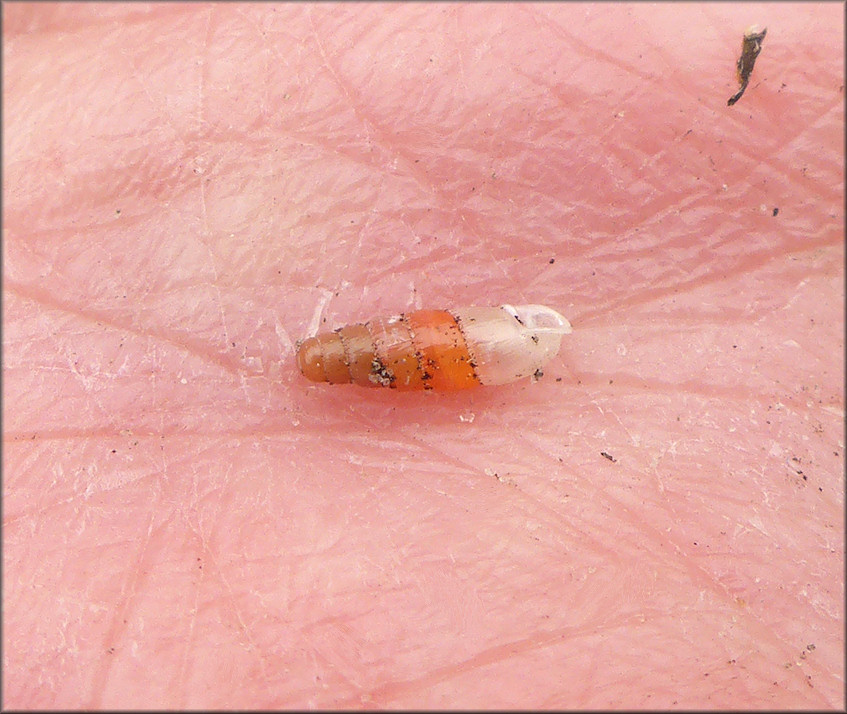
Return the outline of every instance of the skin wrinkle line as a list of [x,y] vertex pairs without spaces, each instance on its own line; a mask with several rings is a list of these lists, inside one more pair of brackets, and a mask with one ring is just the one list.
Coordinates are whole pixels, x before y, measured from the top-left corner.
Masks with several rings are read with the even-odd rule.
[[[600,656],[598,650],[594,648],[589,648],[589,667],[582,684],[579,688],[577,701],[583,702],[590,701],[590,696],[596,689],[598,685],[599,673],[604,670],[606,663],[598,661]],[[559,701],[554,700],[550,702],[550,708],[558,709],[562,707]],[[551,694],[551,698],[556,695]],[[554,706],[559,703],[559,707]],[[613,709],[610,705],[609,709]]]
[[[339,89],[347,100],[357,119],[380,146],[396,160],[402,160],[405,174],[424,190],[424,195],[431,195],[438,199],[440,204],[447,207],[448,212],[461,213],[461,219],[463,223],[468,219],[460,207],[467,202],[451,200],[453,193],[440,188],[431,181],[424,180],[426,174],[422,170],[414,168],[414,160],[401,151],[396,145],[388,140],[388,134],[382,126],[364,115],[360,105],[354,101],[352,91],[342,79],[329,58],[320,39],[314,20],[313,12],[310,7],[309,16],[313,35],[323,62]],[[499,260],[495,261],[505,277],[509,277]],[[473,235],[478,238],[482,236],[475,226]],[[384,179],[385,172],[375,167]],[[526,301],[524,296],[520,294],[521,300]]]
[[[342,672],[339,666],[337,657],[332,659],[321,650],[317,646],[313,640],[307,640],[307,644],[310,646],[310,653],[314,659],[315,669],[318,669],[318,665],[322,665],[323,669],[320,671],[328,671],[334,673],[348,689],[355,689],[360,688],[351,679],[348,672],[351,668],[347,662],[342,661],[344,671]],[[340,627],[337,627],[336,632],[340,631],[347,635],[348,633]],[[321,709],[321,707],[311,707],[309,708]],[[292,708],[297,708],[295,704]],[[339,621],[344,621],[339,618]]]
[[[619,60],[600,51],[594,46],[590,47],[571,37],[557,24],[551,22],[552,26],[564,33],[573,42],[577,42],[586,53],[582,56],[599,55],[607,62],[618,69],[622,69],[642,80],[648,78],[633,67],[627,66]],[[669,147],[665,146],[657,153],[650,155],[643,159],[639,169],[639,173],[647,166],[655,164],[659,159],[669,153]],[[542,86],[552,95],[561,100],[561,92],[557,92],[555,87],[542,83],[538,79],[526,76],[528,79]],[[610,122],[605,131],[600,137],[601,142],[617,129],[615,122]],[[662,52],[660,47],[656,44],[652,49],[658,51],[660,56],[665,60],[667,66],[674,67],[675,63],[668,62],[667,53]],[[625,105],[627,99],[635,95],[635,90],[631,88],[625,91],[620,104]],[[689,89],[677,81],[675,84],[678,94]],[[675,148],[685,135],[683,134],[675,138],[671,148]],[[560,101],[560,105],[563,109],[567,109],[571,102]],[[521,8],[528,12],[538,12],[537,8]],[[525,76],[523,72],[517,71],[520,75]],[[580,175],[582,168],[576,175]],[[692,98],[696,98],[692,92]]]
[[[53,501],[36,508],[30,508],[15,514],[9,514],[7,505],[3,520],[3,525],[6,529],[20,522],[38,516],[45,515],[56,509],[73,504],[81,499],[86,501],[86,495],[84,491],[59,500]],[[118,486],[113,489],[104,489],[96,493],[99,494],[112,490],[117,490]],[[121,484],[122,487],[127,484]]]
[[[357,229],[354,234],[355,237],[343,258],[330,261],[336,270],[340,268],[343,274],[350,270],[350,266],[354,265],[354,258],[357,265],[361,263],[363,257],[364,235],[367,230],[372,224],[374,220],[374,216],[373,212],[369,212],[360,226],[357,221]],[[368,264],[367,256],[365,251],[365,264]],[[323,282],[339,282],[335,281],[324,280]],[[386,179],[383,173],[382,180]],[[330,291],[330,300],[333,293]],[[374,282],[372,278],[371,283]]]
[[[546,513],[553,516],[553,520],[563,527],[564,532],[579,534],[581,542],[593,544],[595,552],[610,556],[615,555],[613,551],[603,545],[586,530],[575,527],[564,515],[554,508],[548,506],[545,502],[516,483],[516,490],[521,496],[524,501],[535,505],[534,513]],[[453,462],[457,461],[463,466],[463,470],[477,474],[481,481],[490,482],[491,477],[486,474],[483,467],[470,466],[458,458],[441,451],[438,447],[422,442],[416,437],[406,433],[406,436],[417,443],[427,447],[427,450]],[[559,466],[560,462],[556,460],[553,466]],[[537,447],[529,443],[529,445],[537,451]],[[565,469],[563,465],[558,468]]]
[[[325,664],[327,670],[335,673],[341,677],[348,689],[360,690],[364,687],[359,675],[360,669],[356,666],[358,662],[355,656],[346,657],[347,651],[339,655],[338,648],[326,647],[328,654],[324,654],[324,649],[318,649],[313,639],[309,642],[316,657],[320,657]],[[337,626],[333,628],[336,635],[341,636],[343,642],[350,644],[350,652],[355,653],[358,641],[347,625],[347,618],[339,618]]]
[[704,3],[698,7],[698,8],[703,19],[709,21],[711,25],[712,34],[714,41],[722,46],[726,57],[730,58],[731,68],[732,72],[726,82],[727,86],[732,86],[731,82],[735,76],[735,62],[738,56],[738,42],[730,39],[730,34],[727,27],[727,18],[718,16],[714,11],[711,6]]
[[[773,630],[762,617],[755,615],[753,608],[739,608],[736,617],[746,623],[745,633],[758,642],[770,642],[773,647],[786,653],[787,658],[796,648],[781,637],[775,635]],[[730,593],[728,587],[720,585],[717,573],[711,573],[699,565],[692,564],[689,558],[682,557],[669,560],[673,564],[682,564],[684,570],[689,576],[689,581],[693,583],[702,583],[716,597],[731,606],[736,600]],[[617,499],[604,492],[603,495],[612,506],[618,508],[618,513],[623,514],[627,522],[655,542],[670,541],[678,553],[685,552],[680,543],[667,534],[663,535],[656,528],[644,527],[646,523],[642,519],[636,521],[629,508],[625,506]],[[802,672],[797,672],[798,682],[804,681]],[[661,547],[653,552],[661,552]],[[665,560],[671,559],[669,553]]]
[[[408,157],[404,156],[392,143],[386,141],[387,137],[385,130],[377,125],[364,114],[359,103],[355,101],[353,87],[343,80],[328,56],[320,37],[314,18],[314,9],[310,7],[308,13],[309,21],[313,37],[324,66],[328,71],[338,89],[347,101],[348,105],[353,111],[356,118],[367,133],[367,138],[372,138],[392,156],[396,158],[402,158],[405,164],[410,164]],[[430,186],[430,191],[434,187]]]
[[[812,253],[823,246],[836,245],[835,243],[811,244],[805,242],[795,250],[784,250],[785,243],[781,244],[773,243],[755,252],[748,253],[742,256],[738,255],[726,256],[736,261],[743,259],[747,261],[758,256],[764,256],[765,260],[769,262],[782,261],[797,254]],[[652,258],[657,250],[666,251],[674,251],[678,248],[687,248],[690,244],[691,234],[680,232],[678,238],[662,242],[651,248],[647,247],[632,250],[627,253],[626,260],[637,260],[641,258]],[[613,260],[619,263],[620,257],[607,251],[592,251],[589,255],[593,256],[595,260],[609,262]],[[717,251],[725,245],[726,240],[702,245],[704,250],[698,251],[698,256],[705,251]],[[709,275],[715,264],[710,264],[710,270],[689,278],[689,282]],[[639,228],[646,228],[649,232],[650,226],[643,226]],[[680,275],[682,271],[678,271],[672,275]],[[746,274],[747,270],[743,270],[741,274]],[[772,255],[779,250],[779,255]],[[734,276],[733,272],[725,275]]]
[[[413,272],[418,271],[418,274],[425,275],[427,270],[431,270],[433,267],[432,259],[426,255],[414,258],[404,257],[402,264],[404,270],[408,270]],[[398,271],[396,266],[389,265],[382,269],[369,272],[368,277],[369,283],[373,285],[379,285],[384,279],[394,277]],[[449,260],[456,261],[464,259],[458,245]],[[412,309],[421,309],[415,305]],[[409,300],[410,305],[413,302]]]
[[[582,314],[580,325],[591,325],[591,321],[597,316],[607,316],[621,311],[625,307],[646,305],[660,299],[671,297],[694,288],[698,289],[718,283],[725,283],[729,277],[742,276],[779,260],[785,260],[785,253],[778,256],[772,254],[781,246],[773,245],[773,250],[761,251],[755,254],[742,256],[733,256],[735,263],[732,270],[727,270],[720,273],[705,273],[694,278],[665,287],[655,288],[644,286],[640,289],[637,298],[620,298],[605,304],[602,309],[589,308]],[[813,243],[806,242],[798,254],[807,254],[813,251],[838,245],[830,240]],[[794,254],[789,252],[789,256]]]
[[[555,40],[559,41],[564,38],[571,48],[577,49],[575,56],[589,58],[593,61],[598,59],[609,65],[615,70],[622,70],[629,75],[633,76],[642,81],[647,81],[651,78],[649,73],[640,73],[635,66],[630,65],[624,61],[604,51],[597,45],[588,45],[572,35],[559,23],[553,21],[548,15],[543,15],[536,6],[519,4],[516,8],[533,17],[541,16],[549,28]],[[659,45],[653,45],[650,49],[657,49]],[[676,67],[676,63],[670,66]]]
[[604,411],[600,410],[606,420],[611,416],[618,425],[629,441],[629,445],[635,450],[642,451],[643,447],[640,445],[639,440],[633,437],[632,432],[628,429],[614,410],[610,409]]
[[[210,230],[208,219],[207,204],[205,188],[206,174],[205,170],[197,174],[203,229],[198,238],[206,250],[210,263],[212,274],[211,288],[215,295],[224,339],[224,344],[228,347],[231,343],[224,306],[219,285],[219,275],[215,262],[215,256],[208,241]],[[205,92],[206,79],[209,65],[208,60],[208,54],[211,43],[213,5],[209,7],[204,37],[204,45],[199,55],[201,62],[198,84],[197,126],[199,131],[204,122]]]
[[[653,394],[668,391],[679,393],[684,389],[686,395],[699,397],[705,400],[740,401],[749,402],[749,397],[741,397],[736,388],[726,388],[721,395],[715,395],[715,385],[709,385],[709,392],[705,393],[700,389],[689,388],[694,384],[693,379],[678,385],[655,381],[651,382],[619,373],[611,376],[617,386],[626,386],[630,394]],[[37,433],[39,441],[62,439],[72,439],[93,436],[105,438],[123,438],[120,432],[106,427],[88,430],[49,430]],[[293,443],[294,439],[291,435],[296,431],[297,427],[291,424],[290,428],[284,430],[258,427],[242,431],[230,431],[225,434],[232,438],[261,435],[278,439],[286,437],[286,443]],[[10,444],[26,443],[31,440],[32,429],[4,433],[3,443]],[[165,434],[165,438],[182,438],[187,437],[214,438],[215,434],[197,430],[181,430]],[[583,373],[579,377],[581,384],[607,385],[609,377],[608,373],[594,378]],[[162,437],[158,431],[143,430],[133,430],[132,436],[146,439]],[[763,395],[757,402],[763,411],[778,394]],[[811,413],[800,408],[802,405],[787,405],[792,407],[791,411],[797,415]],[[833,411],[824,404],[816,406],[829,414]]]
[[[433,184],[426,184],[425,182],[418,180],[420,185],[425,188],[429,188],[430,192],[435,193],[444,197],[443,192],[437,190]],[[333,153],[344,156],[349,156],[340,152],[337,148],[333,149],[328,149],[327,143],[323,142],[316,145],[320,148],[333,151]],[[379,170],[375,167],[365,162],[354,159],[355,160],[362,165],[377,171]],[[297,138],[302,140],[303,135],[295,132],[292,132],[288,135],[293,138]],[[504,277],[508,277],[500,262],[498,260],[498,264],[503,272]],[[408,172],[407,175],[419,177],[418,172]],[[349,97],[349,93],[344,90],[343,84],[339,83],[340,88],[345,91],[345,95]],[[403,156],[396,151],[389,151],[396,156]],[[338,81],[338,79],[331,67],[327,63],[330,70]],[[479,239],[480,235],[478,231],[475,234]],[[404,158],[408,166],[408,159]],[[526,298],[521,295],[522,300]],[[385,175],[381,171],[380,175]],[[549,198],[553,198],[551,195]]]
[[[633,229],[643,230],[658,226],[663,218],[674,214],[680,211],[680,206],[696,209],[701,207],[714,205],[712,195],[703,195],[696,197],[692,197],[681,199],[675,196],[661,207],[654,207],[649,217],[632,226]],[[595,253],[587,247],[582,251],[571,251],[570,256],[583,257]],[[553,197],[530,187],[531,192],[535,195],[540,195],[552,199]],[[655,251],[655,246],[651,249],[644,248],[640,253],[646,255]],[[684,238],[679,238],[669,244],[685,244]],[[661,196],[657,196],[654,202],[662,201]],[[669,243],[663,243],[658,247],[666,247]],[[479,233],[473,234],[479,239]]]
[[[673,566],[682,563],[692,582],[701,584],[719,598],[729,603],[733,602],[726,588],[720,586],[715,574],[711,573],[700,566],[691,564],[688,559],[675,557],[670,553],[662,558]],[[656,528],[652,528],[642,520],[636,520],[631,514],[630,510],[618,499],[606,492],[602,492],[602,497],[611,507],[610,511],[617,508],[619,513],[625,514],[627,522],[634,528],[652,541],[660,543],[670,537],[661,534]],[[549,507],[540,499],[526,491],[521,485],[517,484],[517,491],[530,502],[535,504],[539,511],[545,511],[554,515],[556,521],[562,522],[564,515]],[[762,629],[766,635],[771,632],[762,621],[753,617],[748,608],[748,620],[759,626],[758,636],[762,636]],[[582,534],[586,542],[597,541],[589,537],[587,530]],[[685,552],[679,544],[670,539],[675,545],[677,552]],[[538,451],[538,448],[529,442],[525,442]],[[782,641],[770,638],[772,642],[778,643]],[[612,555],[608,548],[605,548],[607,555]],[[595,552],[601,552],[601,548],[596,548]],[[654,551],[661,552],[661,547]],[[570,530],[579,532],[575,528]]]
[[89,308],[84,311],[66,304],[40,296],[28,286],[7,279],[3,282],[6,289],[22,298],[43,306],[81,319],[87,322],[102,326],[111,327],[116,331],[125,333],[137,337],[151,338],[191,355],[199,358],[204,362],[218,367],[231,375],[236,375],[242,371],[243,367],[238,359],[223,359],[212,357],[212,351],[207,344],[197,346],[184,339],[179,341],[164,332],[144,331],[117,322],[105,313]]
[[[441,450],[429,443],[421,440],[401,427],[400,432],[407,439],[418,446],[423,452],[441,457],[441,461],[447,461],[464,474],[477,474],[481,477],[486,476],[481,468],[473,467],[469,467],[464,461]],[[373,433],[379,433],[378,429],[382,425],[370,417],[364,415],[360,412],[356,417],[367,422],[374,431]],[[363,442],[367,443],[367,435],[360,435]]]
[[[229,581],[224,575],[224,571],[210,549],[203,532],[198,528],[193,526],[191,519],[184,519],[187,527],[194,532],[200,543],[200,553],[215,570],[217,574],[217,580],[221,585],[222,592],[227,594],[231,608],[231,614],[234,614],[240,630],[244,637],[246,649],[254,654],[260,670],[260,674],[264,681],[268,683],[268,671],[264,657],[244,619],[242,609],[238,606],[237,598]],[[226,495],[231,489],[232,484],[229,478],[224,477],[221,481],[222,486],[220,504],[227,503]],[[221,523],[221,513],[226,507],[222,505],[215,512],[214,520],[211,526],[211,530],[215,530]],[[231,473],[232,465],[228,464],[226,476]]]
[[[841,104],[834,101],[831,106],[823,111],[812,125],[803,126],[794,136],[790,138],[788,143],[777,151],[782,151],[788,148],[808,131],[816,126],[820,120],[834,109],[840,108]],[[783,178],[792,181],[790,174],[792,167],[786,167],[784,162],[774,163],[767,163],[763,160],[756,159],[753,171],[757,170],[763,166],[780,171]],[[659,158],[668,154],[670,150],[666,147],[657,154],[644,160],[640,168],[655,164]],[[701,201],[712,200],[711,196],[698,198],[693,198],[688,202],[697,204]],[[666,206],[665,211],[670,211],[676,203],[672,201]],[[675,138],[674,146],[685,137],[682,135]],[[741,153],[746,159],[752,160],[750,153]],[[776,156],[768,156],[768,161],[776,161]],[[739,151],[744,152],[744,145],[737,147]],[[607,134],[613,130],[613,124],[607,129]],[[542,192],[534,191],[535,194],[546,195]],[[638,227],[645,227],[643,221]],[[579,176],[582,169],[575,176]],[[556,92],[551,90],[554,95]]]
[[[130,77],[134,79],[141,90],[148,100],[151,108],[155,110],[155,114],[170,128],[175,136],[180,136],[181,132],[179,131],[168,113],[161,110],[154,98],[148,89],[147,84],[141,78],[145,75],[140,71],[135,54],[130,58],[129,65],[131,69]],[[97,42],[101,41],[101,36],[98,36]],[[171,166],[179,165],[176,161]],[[151,215],[154,210],[151,209]],[[116,193],[115,199],[118,198]]]
[[[469,471],[488,478],[482,469],[470,467],[464,462],[438,449],[427,442],[422,441],[403,428],[402,433],[408,438],[425,447],[431,452],[451,460],[452,464],[462,466],[464,471]],[[724,401],[728,399],[735,402],[749,403],[749,399],[740,395],[736,388],[727,388],[724,395],[716,397],[712,391],[705,395],[690,389],[687,394],[701,397],[708,401]],[[648,383],[638,392],[650,394],[657,392],[657,387]],[[799,416],[808,412],[799,408],[802,404],[792,408],[791,412]],[[763,411],[768,407],[770,400],[765,396],[759,402]],[[367,419],[373,428],[376,424],[368,417],[359,413],[359,418]],[[596,383],[601,384],[607,383],[607,374]],[[682,386],[673,385],[673,393],[678,393]],[[614,383],[619,384],[625,381],[617,376]],[[638,380],[638,386],[643,385],[643,380]],[[582,383],[586,383],[583,378]]]
[[[189,152],[188,148],[192,147],[197,143],[194,139],[183,143],[185,151],[167,164],[160,164],[166,171],[157,172],[157,176],[171,177],[178,174],[176,170],[181,164],[190,163],[196,159],[196,152]],[[113,216],[108,209],[105,213],[107,217],[98,222],[94,222],[83,224],[76,224],[77,232],[81,233],[93,228],[98,229],[110,228],[114,222]],[[42,198],[34,198],[31,203],[27,204],[17,211],[9,215],[47,215],[46,211],[36,212],[45,206]],[[106,208],[124,198],[126,192],[116,191],[108,198],[102,198],[98,205]],[[138,221],[158,216],[161,211],[161,207],[157,206],[146,212],[135,214],[134,218]],[[47,231],[64,235],[67,231],[65,225],[61,228],[40,229],[34,236],[42,236]],[[177,191],[171,195],[171,202],[187,195],[191,188],[191,184],[186,184],[181,192]],[[104,173],[104,169],[99,171],[92,171],[87,173],[99,176]],[[20,160],[13,165],[22,163],[26,166],[33,162],[26,160]],[[164,116],[167,123],[176,131],[175,127]],[[128,183],[134,187],[138,187],[139,183]],[[152,104],[154,99],[148,95]],[[139,84],[143,89],[143,84],[139,80]],[[79,194],[82,190],[78,190],[74,193]]]
[[275,443],[297,444],[300,438],[293,436],[298,427],[292,425],[289,430],[281,430],[277,427],[269,428],[247,428],[243,430],[232,430],[222,435],[220,432],[208,432],[183,429],[177,425],[171,433],[162,433],[148,429],[132,429],[126,434],[121,433],[124,429],[104,428],[85,430],[48,430],[36,433],[38,441],[32,439],[32,430],[4,433],[3,444],[15,445],[52,440],[74,440],[91,436],[106,439],[120,439],[124,441],[130,438],[137,440],[160,439],[169,439],[173,438],[182,440],[193,437],[213,441],[220,441],[222,436],[235,440],[259,436],[276,438]]
[[[468,87],[465,69],[464,54],[460,43],[456,55],[458,60],[457,64],[458,68],[458,78],[457,85],[463,89],[463,100],[467,100],[468,91]],[[461,8],[460,6],[455,6],[449,9],[450,19],[455,29],[455,36],[464,39],[468,36],[463,30],[459,15]]]
[[[244,620],[243,614],[231,585],[223,574],[223,570],[209,547],[203,532],[179,510],[180,519],[195,536],[199,542],[200,546],[199,552],[201,557],[205,558],[204,563],[212,566],[218,575],[217,580],[221,585],[221,592],[228,596],[231,607],[230,616],[234,615],[240,630],[244,637],[246,649],[254,654],[259,666],[260,674],[266,683],[268,682],[267,668],[265,664],[265,660],[250,633],[250,629]],[[225,497],[231,484],[228,476],[232,470],[231,463],[227,468],[226,476],[220,480],[222,486],[220,504],[227,502]],[[223,505],[215,510],[215,517],[210,529],[215,530],[220,524]],[[204,568],[204,577],[207,570]]]
[[[118,632],[121,628],[118,623],[122,620],[129,620],[132,603],[140,593],[139,584],[149,579],[140,575],[146,570],[141,566],[147,559],[149,547],[152,540],[154,517],[159,511],[154,503],[148,512],[147,528],[141,547],[136,551],[137,555],[124,571],[126,575],[122,580],[123,585],[120,592],[119,604],[110,620],[104,639],[105,644],[119,641]],[[86,706],[92,710],[103,709],[102,702],[105,688],[109,680],[109,676],[114,666],[117,666],[117,658],[102,657],[99,664],[95,664],[92,680],[92,693]],[[163,527],[169,524],[173,514],[172,510],[163,524],[155,529],[157,533],[161,533]],[[153,495],[160,505],[161,496]],[[150,568],[146,571],[152,573],[155,568]],[[160,494],[158,490],[153,494]]]
[[255,20],[253,16],[243,11],[239,3],[233,7],[235,14],[253,29],[257,45],[263,47],[262,59],[263,59],[262,75],[266,80],[263,85],[262,102],[262,107],[266,108],[270,105],[268,92],[269,58],[274,60],[287,71],[291,71],[291,63],[278,49],[277,42],[295,43],[300,41],[300,38],[282,29],[274,26],[275,33],[272,40],[268,42],[268,37],[271,33],[271,29],[264,31],[259,23]]
[[[189,613],[189,636],[181,641],[183,645],[177,675],[180,685],[184,684],[186,680],[185,673],[187,669],[186,663],[188,659],[188,653],[194,640],[195,624],[196,624],[198,611],[197,605],[200,586],[199,581],[193,586],[194,598],[194,608],[193,612]],[[185,701],[182,695],[185,690],[181,686],[177,689],[181,692],[177,697],[179,701]],[[190,528],[190,524],[186,522],[186,520],[180,512],[179,514],[183,522]],[[170,512],[174,517],[178,513],[175,509]],[[206,576],[205,575],[197,580],[201,580]]]
[[780,159],[780,154],[786,152],[802,138],[808,138],[808,132],[817,127],[819,122],[832,111],[840,108],[841,104],[833,102],[831,106],[820,113],[813,123],[805,124],[781,146],[775,149],[766,158],[753,160],[752,155],[749,151],[745,151],[748,147],[742,144],[733,147],[734,152],[753,164],[748,171],[750,189],[754,188],[754,177],[764,170],[766,177],[771,178],[767,171],[779,172],[777,176],[782,178],[790,185],[797,185],[800,171],[791,164],[789,159]]
[[[632,616],[627,617],[619,616],[610,623],[601,626],[565,627],[532,636],[513,640],[500,644],[490,646],[474,655],[460,661],[434,668],[424,675],[413,679],[399,680],[367,690],[371,699],[387,697],[395,701],[400,696],[431,688],[435,685],[449,681],[481,668],[506,661],[516,654],[543,650],[560,643],[564,645],[580,637],[595,635],[599,632],[605,633],[629,626],[632,622]],[[350,697],[346,700],[342,700],[341,707],[345,706],[344,701],[349,702],[348,706],[361,702],[360,698]]]
[[148,472],[126,481],[108,487],[100,488],[90,493],[85,490],[73,493],[69,496],[61,499],[49,502],[37,508],[30,508],[13,515],[7,512],[4,517],[3,525],[7,527],[38,515],[44,515],[56,509],[79,502],[85,503],[90,497],[122,491],[149,479],[156,477],[157,472],[151,468]]
[[[832,123],[837,127],[843,105],[842,101],[833,100],[831,104],[822,109],[814,119],[813,121],[806,122],[792,135],[788,139],[783,146],[773,152],[774,155],[781,152],[786,151],[795,146],[797,141],[804,137],[808,137],[808,133],[812,131],[825,131],[828,127],[821,123],[835,112],[836,116]],[[793,183],[790,176],[787,175],[787,170],[782,173]],[[758,165],[766,165],[764,160],[759,160]],[[775,157],[772,155],[768,155],[768,160]],[[835,170],[837,173],[837,166]]]
[[187,710],[186,698],[189,664],[189,651],[193,651],[196,641],[196,626],[199,614],[200,590],[206,579],[206,575],[204,571],[193,584],[193,606],[189,616],[188,634],[184,641],[177,673],[177,705],[173,708],[183,711]]
[[[374,163],[368,161],[359,154],[333,145],[328,141],[313,133],[293,131],[280,131],[281,135],[291,140],[291,144],[298,144],[319,149],[325,153],[340,157],[351,164],[369,169],[379,176],[384,177],[384,171]],[[421,187],[426,188],[425,182],[417,182]],[[415,178],[411,174],[409,178]],[[373,155],[369,154],[368,159]],[[272,142],[268,140],[268,145]]]
[[[795,164],[791,164],[789,159],[781,159],[779,155],[797,141],[806,136],[803,132],[799,132],[790,139],[790,143],[776,149],[765,159],[752,160],[752,154],[746,151],[746,147],[742,145],[733,146],[733,150],[738,158],[742,158],[752,164],[747,172],[749,179],[748,190],[755,191],[757,186],[756,178],[761,175],[767,179],[775,178],[770,174],[775,173],[777,178],[782,178],[789,186],[797,186],[802,175],[804,180],[808,180],[808,176],[803,176],[801,171]],[[806,126],[802,131],[808,131],[810,127]],[[820,187],[821,181],[819,180],[815,183]]]
[[[198,129],[203,126],[203,122],[205,102],[205,88],[207,81],[207,77],[209,61],[209,51],[211,46],[212,24],[212,16],[215,6],[210,5],[206,14],[206,22],[203,40],[203,45],[197,56],[200,58],[200,70],[198,74],[197,113],[197,125]],[[204,225],[205,223],[205,211],[204,213]]]
[[[481,478],[488,479],[489,477],[485,475],[484,469],[469,465],[461,459],[451,455],[410,433],[406,428],[400,427],[400,432],[408,440],[419,446],[423,451],[440,457],[442,461],[447,460],[456,468],[460,468],[463,473],[473,474],[475,473]],[[375,420],[361,412],[357,413],[353,411],[354,415],[368,423],[375,433],[379,433],[380,424]]]
[[[101,416],[108,420],[109,416],[114,410],[108,408],[104,405],[103,398],[104,393],[107,398],[111,391],[107,388],[103,389],[91,389],[85,384],[88,380],[76,369],[71,366],[71,370],[77,377],[78,382],[82,384],[84,393],[91,399],[93,403],[99,410]],[[100,370],[94,378],[103,377],[104,373]],[[108,380],[113,383],[116,381],[117,377]],[[69,365],[73,365],[69,357],[68,361]]]

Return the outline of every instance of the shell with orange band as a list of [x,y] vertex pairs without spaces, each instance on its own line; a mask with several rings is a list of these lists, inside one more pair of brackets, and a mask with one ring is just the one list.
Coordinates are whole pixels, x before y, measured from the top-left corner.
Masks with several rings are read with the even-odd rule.
[[312,382],[349,383],[367,387],[383,386],[400,390],[461,390],[483,385],[500,385],[538,374],[545,364],[558,353],[562,336],[572,331],[570,323],[555,310],[542,305],[503,306],[497,307],[471,307],[452,310],[418,310],[387,318],[377,318],[362,324],[355,324],[308,338],[298,345],[297,362],[301,373]]

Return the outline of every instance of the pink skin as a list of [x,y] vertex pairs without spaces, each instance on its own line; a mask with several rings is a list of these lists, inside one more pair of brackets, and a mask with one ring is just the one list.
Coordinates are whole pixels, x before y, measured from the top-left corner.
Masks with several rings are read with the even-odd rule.
[[[843,8],[839,5],[226,5],[6,5],[5,9],[3,662],[6,708],[221,707],[844,708],[844,436]],[[293,367],[294,342],[315,330],[413,308],[503,303],[549,303],[575,326],[542,380],[455,394],[413,394],[307,384]],[[746,95],[728,109],[742,32],[755,22],[769,30]]]

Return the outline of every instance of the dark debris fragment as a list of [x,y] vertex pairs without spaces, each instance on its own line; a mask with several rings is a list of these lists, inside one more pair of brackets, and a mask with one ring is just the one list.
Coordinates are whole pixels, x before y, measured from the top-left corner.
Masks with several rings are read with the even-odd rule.
[[767,28],[759,30],[758,26],[754,25],[745,31],[742,43],[742,51],[736,65],[736,75],[740,86],[738,91],[728,100],[727,105],[732,106],[742,97],[748,85],[756,60],[762,48],[762,44],[767,32]]

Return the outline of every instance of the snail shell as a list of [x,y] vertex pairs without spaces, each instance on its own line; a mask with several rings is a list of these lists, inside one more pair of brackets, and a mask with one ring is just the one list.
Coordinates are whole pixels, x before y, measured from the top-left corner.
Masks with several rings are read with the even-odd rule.
[[545,364],[558,353],[562,336],[572,331],[570,323],[555,310],[541,305],[503,306],[496,307],[471,307],[453,310],[420,310],[352,325],[305,339],[297,348],[297,363],[302,374],[312,382],[351,383],[368,387],[381,386],[405,390],[459,390],[484,385],[506,384],[531,375],[538,375]]

